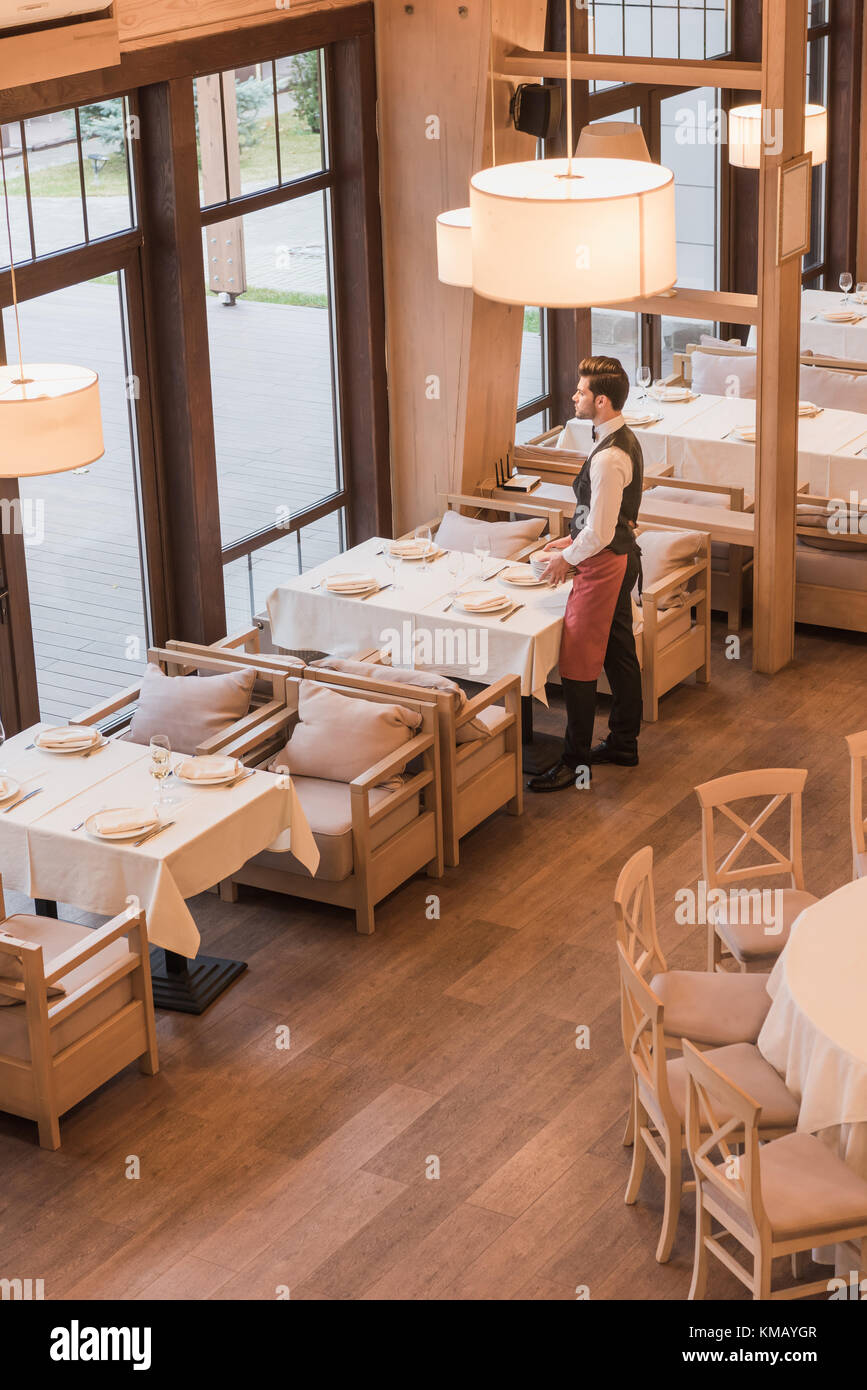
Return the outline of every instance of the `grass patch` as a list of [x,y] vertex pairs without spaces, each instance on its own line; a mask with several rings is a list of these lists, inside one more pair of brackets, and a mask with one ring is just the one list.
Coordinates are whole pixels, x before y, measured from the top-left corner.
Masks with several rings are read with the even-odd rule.
[[[326,308],[328,304],[327,296],[323,294],[267,289],[269,288],[250,287],[238,297],[253,302],[287,305],[299,307],[307,307]],[[208,289],[207,293],[211,297],[219,297],[216,293]]]

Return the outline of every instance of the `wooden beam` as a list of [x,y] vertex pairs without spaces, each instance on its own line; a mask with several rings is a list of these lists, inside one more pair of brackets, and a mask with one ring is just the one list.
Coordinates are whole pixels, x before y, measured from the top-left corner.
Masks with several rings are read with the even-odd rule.
[[754,324],[759,322],[759,303],[756,295],[738,294],[716,291],[685,288],[654,296],[625,301],[615,306],[622,310],[647,314],[719,321],[732,321]]
[[846,270],[855,271],[858,245],[859,193],[859,172],[863,167],[859,142],[861,127],[862,82],[863,0],[836,0],[833,10],[829,50],[830,89],[828,96],[828,161],[826,167],[827,182],[825,200],[827,210],[826,283],[836,284],[840,274]]
[[801,271],[800,255],[778,265],[778,191],[781,167],[803,152],[806,57],[807,0],[763,0],[763,51],[766,62],[761,105],[782,115],[782,148],[773,154],[763,147],[760,172],[759,233],[759,294],[756,469],[756,546],[754,574],[753,645],[755,670],[771,675],[789,663],[794,651],[795,532],[797,470]]
[[[694,60],[589,54],[577,53],[572,56],[572,79],[604,80],[686,88],[705,86],[741,90],[756,89],[761,83],[762,64],[721,59]],[[561,53],[512,48],[507,51],[499,65],[499,73],[507,79],[564,78],[566,73],[566,54]]]
[[[858,215],[856,263],[856,280],[867,280],[867,177],[861,176],[858,183]],[[862,27],[860,114],[859,126],[858,163],[859,170],[864,170],[867,153],[867,22]]]
[[110,11],[107,15],[69,24],[57,24],[47,28],[21,33],[7,31],[0,39],[0,89],[64,78],[73,74],[92,73],[98,70],[116,68],[120,61],[120,47],[116,6],[107,7]]
[[192,82],[183,79],[149,86],[140,93],[142,122],[149,139],[142,142],[141,161],[145,297],[149,304],[149,371],[156,407],[161,509],[167,574],[171,576],[168,625],[175,638],[212,643],[226,632],[219,510],[201,228],[198,203],[198,176]]

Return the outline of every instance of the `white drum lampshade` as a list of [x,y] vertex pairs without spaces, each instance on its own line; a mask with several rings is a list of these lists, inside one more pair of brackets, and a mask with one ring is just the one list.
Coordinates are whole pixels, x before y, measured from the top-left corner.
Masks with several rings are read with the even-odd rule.
[[613,121],[598,121],[584,126],[580,134],[575,154],[579,158],[608,158],[627,159],[650,162],[650,156],[642,129],[636,123]]
[[[728,129],[729,163],[736,167],[756,169],[760,168],[760,153],[763,136],[763,112],[760,105],[753,104],[732,108],[729,113]],[[804,150],[811,155],[811,162],[814,167],[825,162],[827,158],[827,136],[828,124],[826,107],[809,103],[805,108],[805,133]],[[775,123],[768,117],[766,135],[771,142],[778,133]]]
[[469,207],[446,211],[437,217],[436,231],[437,243],[438,278],[444,283],[461,287],[472,287],[472,238],[471,211]]
[[481,296],[505,303],[551,307],[601,306],[655,294],[673,287],[676,277],[674,175],[662,166],[637,160],[582,158],[572,160],[570,178],[567,159],[536,160],[498,166],[480,171],[471,180],[472,287]]
[[0,477],[22,477],[63,472],[94,462],[104,454],[104,446],[97,374],[89,369],[65,364],[24,364],[23,369],[17,364],[0,367]]

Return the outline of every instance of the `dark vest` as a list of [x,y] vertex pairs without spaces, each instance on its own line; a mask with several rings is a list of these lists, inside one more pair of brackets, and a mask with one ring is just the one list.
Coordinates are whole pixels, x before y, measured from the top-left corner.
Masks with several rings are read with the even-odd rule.
[[576,510],[570,522],[570,533],[573,540],[584,527],[589,513],[592,489],[590,470],[591,461],[596,453],[610,447],[617,447],[629,456],[632,462],[632,477],[624,489],[614,536],[607,549],[617,554],[625,554],[638,548],[630,523],[636,523],[642,495],[643,473],[643,458],[640,444],[632,431],[625,424],[599,441],[591,450],[573,484],[576,500]]

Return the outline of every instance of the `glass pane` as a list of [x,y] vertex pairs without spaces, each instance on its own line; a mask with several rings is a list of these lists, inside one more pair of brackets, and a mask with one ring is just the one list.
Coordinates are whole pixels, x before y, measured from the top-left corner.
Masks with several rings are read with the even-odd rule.
[[324,195],[316,193],[238,218],[225,219],[204,229],[205,272],[208,286],[207,305],[220,508],[224,545],[264,530],[335,492],[340,487],[340,463],[337,449],[330,283]]
[[240,196],[275,187],[324,169],[324,137],[322,113],[320,50],[314,50],[289,57],[194,79],[201,206],[214,206]]
[[239,630],[265,611],[268,596],[281,583],[333,557],[344,549],[344,512],[340,509],[302,529],[236,560],[224,566],[224,585],[228,634]]
[[620,360],[631,381],[635,380],[635,372],[639,364],[639,315],[612,308],[608,309],[595,309],[591,310],[592,345],[593,355],[612,356]]
[[124,231],[132,226],[130,199],[128,133],[131,129],[124,99],[120,98],[79,108],[88,231],[90,240]]
[[697,344],[702,333],[716,336],[718,327],[715,323],[694,321],[671,317],[661,317],[662,350],[662,377],[669,375],[673,369],[673,353],[683,352],[689,343]]
[[[105,277],[115,283],[87,282],[24,303],[20,310],[25,352],[32,360],[82,363],[98,372],[106,454],[98,461],[74,472],[21,480],[20,494],[30,511],[30,536],[25,532],[25,551],[41,715],[46,720],[66,721],[132,683],[145,666],[147,639],[138,511],[137,471],[129,424],[136,405],[128,396],[124,327],[117,277]],[[7,348],[14,340],[11,310],[2,311]]]
[[545,342],[545,313],[537,308],[525,308],[518,396],[518,408],[547,393],[547,380]]
[[717,110],[716,92],[704,87],[664,99],[661,103],[661,163],[673,170],[675,177],[678,285],[716,290],[718,275],[718,199],[720,131],[713,113]]
[[548,428],[548,411],[544,411],[516,424],[515,435],[515,444],[522,444],[543,434]]

